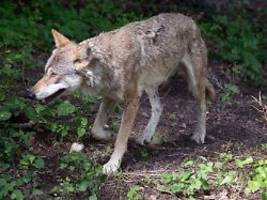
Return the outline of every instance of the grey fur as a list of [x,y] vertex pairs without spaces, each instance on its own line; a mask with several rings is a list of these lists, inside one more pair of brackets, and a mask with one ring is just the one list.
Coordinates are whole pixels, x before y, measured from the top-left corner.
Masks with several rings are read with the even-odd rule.
[[[72,91],[80,87],[85,93],[102,96],[103,100],[95,121],[92,132],[94,137],[101,139],[106,139],[111,136],[104,128],[106,122],[110,113],[111,106],[118,102],[124,102],[125,108],[120,129],[116,141],[114,151],[108,163],[104,165],[103,172],[107,174],[117,171],[120,165],[123,155],[127,148],[127,141],[132,129],[134,121],[139,105],[139,99],[144,90],[148,95],[151,103],[152,111],[152,115],[142,137],[138,140],[142,143],[151,141],[160,117],[162,110],[157,92],[158,86],[164,82],[178,70],[182,70],[186,72],[189,88],[198,103],[198,112],[197,116],[198,122],[194,133],[192,139],[199,143],[203,143],[206,135],[206,97],[214,98],[215,94],[213,87],[207,79],[207,51],[206,46],[194,21],[189,17],[180,14],[166,13],[138,22],[134,22],[113,31],[107,32],[86,40],[78,44],[70,41],[64,36],[54,30],[52,31],[56,44],[57,48],[47,63],[45,76],[37,83],[33,89],[34,92],[50,95],[51,91],[56,91],[59,87],[53,87],[48,94],[45,89],[56,81],[59,82],[63,81],[64,90]],[[57,78],[52,78],[52,72],[57,74]],[[46,98],[44,94],[41,98]]]

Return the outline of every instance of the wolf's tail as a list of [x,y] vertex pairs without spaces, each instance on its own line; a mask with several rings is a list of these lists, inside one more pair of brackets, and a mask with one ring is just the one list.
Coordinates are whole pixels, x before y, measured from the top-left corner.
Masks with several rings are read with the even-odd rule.
[[215,100],[216,94],[215,90],[213,86],[207,78],[206,81],[205,85],[206,89],[206,94],[207,98],[211,101]]

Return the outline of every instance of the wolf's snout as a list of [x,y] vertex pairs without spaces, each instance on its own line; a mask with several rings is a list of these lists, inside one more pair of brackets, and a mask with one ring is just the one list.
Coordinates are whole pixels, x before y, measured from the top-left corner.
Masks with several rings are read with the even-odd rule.
[[26,97],[28,97],[30,99],[35,99],[36,97],[35,93],[31,90],[28,89],[27,92]]

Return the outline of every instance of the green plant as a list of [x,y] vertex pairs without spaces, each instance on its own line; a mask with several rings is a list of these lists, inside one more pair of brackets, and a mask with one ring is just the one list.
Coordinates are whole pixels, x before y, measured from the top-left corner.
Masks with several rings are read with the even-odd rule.
[[78,139],[79,139],[85,135],[87,126],[88,126],[88,122],[87,118],[83,117],[82,117],[78,120],[80,120],[80,124],[77,129],[77,133]]
[[221,101],[224,102],[229,102],[235,95],[239,94],[240,91],[239,90],[237,86],[233,84],[229,83],[228,84],[224,84],[224,89],[223,93],[224,92],[222,96],[221,97]]
[[[24,90],[36,80],[35,73],[44,67],[44,61],[48,58],[48,53],[54,48],[53,40],[50,31],[53,27],[57,29],[78,42],[103,31],[107,31],[139,18],[131,12],[125,12],[117,6],[111,1],[107,0],[101,3],[97,0],[89,1],[85,4],[77,8],[76,5],[81,1],[75,1],[67,2],[50,0],[46,1],[37,0],[35,1],[22,1],[18,2],[5,0],[1,1],[0,14],[0,107],[0,130],[1,134],[0,147],[0,166],[1,170],[0,185],[0,199],[29,199],[36,195],[41,195],[42,190],[37,188],[40,184],[38,180],[39,173],[36,173],[45,167],[46,156],[37,155],[34,151],[38,150],[32,144],[35,140],[37,134],[44,133],[54,137],[54,140],[81,140],[92,122],[86,117],[84,117],[85,111],[76,105],[58,100],[48,106],[40,103],[32,102],[18,96],[18,91],[20,94]],[[71,193],[71,187],[73,186],[76,193],[87,194],[83,190],[88,189],[88,194],[92,193],[91,199],[96,199],[97,188],[102,179],[94,163],[83,156],[84,160],[82,166],[77,166],[69,161],[75,158],[74,154],[73,157],[66,158],[63,163],[68,163],[73,168],[77,167],[82,172],[77,180],[70,176],[69,181],[66,176],[62,178],[63,190]],[[89,111],[98,98],[92,96],[88,97],[77,95],[81,105],[85,106]],[[70,169],[66,167],[61,169],[67,171]],[[26,179],[29,186],[26,187]],[[14,174],[9,173],[12,170]],[[77,154],[77,161],[79,157]],[[8,176],[1,176],[5,174]]]
[[267,143],[263,144],[261,146],[263,150],[267,150]]
[[254,165],[254,169],[249,180],[245,191],[247,192],[245,193],[254,193],[259,190],[262,190],[262,199],[265,200],[267,195],[267,160],[258,160]]
[[166,189],[171,191],[171,192],[176,194],[180,194],[180,193],[188,197],[192,197],[197,191],[202,190],[207,190],[210,188],[209,179],[209,175],[213,170],[214,164],[211,162],[207,162],[209,163],[201,164],[199,165],[199,169],[194,171],[188,170],[181,172],[178,174],[174,174],[166,173],[161,175],[162,179],[164,180],[164,184],[166,184]]
[[102,170],[100,166],[95,164],[90,160],[89,160],[85,154],[78,152],[74,152],[64,156],[61,160],[61,164],[60,168],[67,171],[66,177],[62,179],[60,184],[54,187],[52,191],[53,195],[58,197],[59,196],[63,198],[70,198],[75,196],[75,194],[79,193],[85,198],[92,198],[97,196],[99,188],[105,179],[104,175],[102,174]]
[[[178,196],[186,197],[192,199],[198,194],[203,192],[207,192],[215,188],[219,189],[223,187],[230,187],[234,189],[238,189],[243,183],[247,184],[245,191],[247,194],[254,193],[258,191],[262,191],[262,196],[266,195],[267,167],[267,160],[256,160],[251,156],[247,156],[243,158],[238,158],[234,157],[231,153],[221,153],[218,159],[214,162],[209,161],[205,159],[201,158],[202,162],[191,160],[187,160],[182,163],[183,170],[178,173],[165,173],[161,174],[161,181],[157,187],[159,191],[169,192]],[[250,177],[244,176],[244,173],[248,173],[248,170],[250,173]]]
[[19,164],[19,169],[15,170],[12,171],[14,172],[8,172],[0,176],[0,199],[8,199],[8,198],[20,200],[24,199],[27,194],[32,197],[42,194],[42,191],[37,188],[36,187],[36,182],[37,176],[36,178],[37,171],[42,169],[45,167],[45,163],[43,159],[38,156],[37,156],[30,154],[26,154],[28,155],[24,155],[22,159],[20,159]]
[[[57,166],[57,160],[50,162],[48,167],[46,161],[51,158],[44,154],[34,144],[38,139],[41,144],[40,135],[45,134],[45,138],[52,137],[53,143],[58,144],[63,141],[67,143],[83,139],[88,127],[92,122],[83,108],[89,111],[94,110],[94,104],[100,99],[94,96],[75,95],[76,99],[71,99],[71,103],[58,100],[49,106],[26,100],[20,96],[25,89],[33,84],[39,76],[38,72],[43,70],[44,64],[54,46],[50,31],[53,27],[78,42],[103,31],[107,31],[143,17],[141,13],[136,14],[131,11],[126,11],[110,0],[101,1],[94,0],[78,5],[84,1],[56,1],[50,0],[44,1],[40,0],[30,1],[14,1],[2,0],[0,8],[0,126],[1,139],[0,144],[0,199],[34,199],[44,195],[40,175],[51,170],[50,163],[59,170],[61,175],[56,181],[60,183],[55,186],[54,194],[66,199],[74,198],[96,200],[99,187],[104,180],[100,167],[83,154],[74,154],[66,155],[60,160],[61,168]],[[212,48],[211,53],[215,52],[216,57],[237,67],[232,70],[243,77],[259,80],[262,69],[262,64],[266,56],[263,45],[266,41],[266,23],[255,23],[249,20],[253,18],[236,12],[221,16],[215,14],[208,18],[205,23],[199,23]],[[205,172],[207,176],[203,178],[201,174],[205,171],[196,161],[189,161],[185,166],[185,174],[181,173],[180,176],[186,178],[186,172],[192,173],[184,182],[184,186],[187,196],[190,192],[195,194],[205,190],[205,180],[208,184],[209,188],[233,184],[241,178],[235,172],[249,169],[253,171],[249,176],[248,192],[263,190],[265,166],[254,165],[257,161],[246,163],[246,158],[234,162],[234,155],[224,155],[224,159],[213,163],[213,172]],[[239,92],[236,88],[226,86],[226,102]],[[128,190],[129,198],[140,198],[140,188],[133,187]],[[242,167],[226,170],[225,164],[233,162]],[[189,183],[199,179],[201,184],[193,189],[189,187]],[[147,159],[150,153],[146,151],[141,151],[140,157]],[[118,124],[114,123],[110,126],[115,133],[118,129]],[[173,179],[167,186],[175,185],[177,181]],[[157,12],[157,5],[153,5],[153,13]],[[264,22],[266,14],[261,15]],[[202,160],[205,166],[208,161]],[[216,183],[212,180],[217,177]]]
[[231,153],[220,153],[219,156],[220,160],[224,161],[222,162],[227,162],[233,160],[234,157],[233,156]]
[[201,30],[206,36],[215,50],[214,53],[216,57],[222,60],[226,61],[235,65],[234,72],[238,73],[241,77],[256,81],[260,83],[262,79],[262,67],[267,54],[266,50],[263,45],[265,40],[264,33],[256,29],[258,29],[251,21],[251,16],[245,13],[241,13],[235,10],[233,13],[226,15],[215,15],[206,22],[200,23]]
[[45,164],[44,160],[41,158],[39,158],[31,154],[26,154],[28,155],[24,155],[22,159],[21,159],[19,163],[21,168],[26,169],[30,167],[33,167],[37,169],[41,169],[44,168]]
[[130,200],[142,200],[143,198],[141,194],[140,193],[140,187],[136,185],[134,185],[130,187],[127,193],[127,199]]
[[242,168],[247,165],[252,164],[254,161],[252,157],[250,156],[246,157],[245,159],[239,160],[241,159],[237,159],[236,158],[235,163],[238,168]]

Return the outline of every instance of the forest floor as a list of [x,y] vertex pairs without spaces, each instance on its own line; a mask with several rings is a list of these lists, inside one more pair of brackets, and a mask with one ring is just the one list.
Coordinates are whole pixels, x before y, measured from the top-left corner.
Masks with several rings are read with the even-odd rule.
[[[160,182],[160,174],[167,173],[180,172],[182,164],[185,160],[196,160],[200,158],[210,161],[215,161],[223,153],[232,154],[235,158],[244,157],[244,155],[249,155],[261,159],[265,159],[267,154],[266,149],[262,149],[261,146],[267,143],[267,123],[260,112],[256,109],[259,106],[251,96],[258,98],[259,91],[256,87],[249,86],[239,80],[235,80],[230,77],[227,71],[227,66],[217,64],[212,66],[211,75],[211,79],[215,86],[217,94],[217,99],[213,102],[209,104],[207,119],[207,138],[205,144],[199,145],[190,140],[190,135],[196,122],[195,101],[190,93],[188,92],[186,83],[181,79],[174,77],[160,88],[161,101],[163,108],[163,113],[157,129],[156,134],[151,145],[145,146],[138,145],[135,140],[142,132],[149,118],[150,112],[150,107],[148,99],[145,95],[142,97],[141,104],[136,121],[135,127],[128,144],[128,150],[122,162],[121,172],[114,176],[108,177],[107,181],[103,184],[100,191],[101,199],[114,200],[123,199],[127,199],[127,193],[132,186],[138,185],[138,191],[143,199],[149,199],[153,200],[160,199],[164,200],[171,199],[187,199],[186,197],[180,196],[167,191],[162,191],[157,187]],[[63,143],[55,143],[55,138],[51,135],[47,137],[41,134],[37,134],[35,140],[37,149],[50,160],[49,165],[50,170],[45,172],[43,176],[44,185],[49,185],[52,187],[56,181],[57,173],[63,173],[57,167],[60,153],[69,150],[71,145],[71,141]],[[196,199],[260,199],[260,194],[256,193],[253,195],[245,195],[239,186],[229,187],[213,188],[207,192],[202,192],[195,195]],[[107,162],[113,149],[113,142],[107,143],[102,143],[89,137],[84,140],[85,151],[89,158],[101,164]],[[238,86],[239,92],[231,97],[228,101],[222,103],[221,99],[228,92],[224,89],[223,85],[230,82]],[[120,120],[120,112],[112,117],[111,126],[119,126]],[[94,118],[99,104],[97,102],[92,112],[87,114],[90,118]]]

